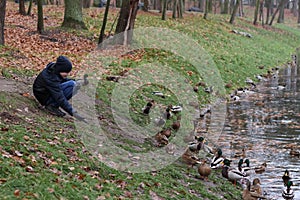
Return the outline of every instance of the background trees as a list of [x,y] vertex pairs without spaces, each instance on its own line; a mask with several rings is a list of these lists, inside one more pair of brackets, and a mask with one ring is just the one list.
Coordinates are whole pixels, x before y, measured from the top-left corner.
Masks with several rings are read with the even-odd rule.
[[5,41],[4,40],[4,28],[5,16],[6,4],[6,0],[0,0],[0,45],[4,45]]

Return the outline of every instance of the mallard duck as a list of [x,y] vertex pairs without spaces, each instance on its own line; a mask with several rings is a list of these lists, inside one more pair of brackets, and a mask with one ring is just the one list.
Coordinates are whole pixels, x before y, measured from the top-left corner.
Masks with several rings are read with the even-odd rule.
[[193,152],[191,152],[188,148],[183,155],[181,157],[183,162],[188,165],[189,169],[188,167],[188,171],[196,165],[199,164],[201,164],[201,162],[199,158],[195,156]]
[[243,172],[246,173],[247,176],[251,176],[249,175],[255,172],[254,171],[250,166],[250,161],[251,160],[247,159],[243,162],[246,163],[246,166],[243,166],[241,167]]
[[255,106],[264,106],[265,104],[264,100],[260,101],[257,101],[255,104]]
[[172,128],[173,129],[176,131],[179,130],[180,126],[180,118],[181,120],[180,116],[178,116],[176,121],[174,123],[173,121]]
[[182,105],[177,105],[179,106],[172,106],[171,108],[171,112],[176,113],[178,113],[182,111]]
[[253,178],[253,182],[252,185],[250,189],[250,191],[255,193],[261,196],[263,195],[263,193],[262,189],[260,185],[261,183],[259,178],[255,178],[254,180]]
[[167,107],[163,115],[163,118],[168,120],[171,119],[172,115],[170,111],[170,107]]
[[283,176],[282,175],[282,179],[283,181],[285,186],[287,186],[287,183],[290,181],[291,177],[289,171],[286,169]]
[[282,197],[287,200],[291,200],[294,199],[294,193],[292,189],[291,190],[291,186],[293,186],[293,182],[292,181],[288,181],[286,185],[287,188],[282,191]]
[[230,168],[230,166],[231,160],[229,160],[225,158],[223,162],[222,171],[222,176],[227,179],[228,179],[228,173],[227,172]]
[[262,196],[263,195],[257,193],[253,191],[251,191],[251,184],[249,180],[247,180],[246,188],[243,191],[243,195],[242,193],[243,200],[254,200],[263,199],[267,199],[266,197]]
[[261,164],[261,166],[254,167],[254,169],[255,173],[259,174],[265,172],[266,166],[267,168],[267,163],[265,162]]
[[294,150],[296,149],[292,146],[290,150],[290,155],[293,156],[298,156],[299,157],[300,156],[300,152],[296,150]]
[[219,168],[222,166],[224,159],[222,156],[222,150],[219,148],[215,154],[211,161],[210,167],[214,169]]
[[241,180],[241,179],[246,177],[247,175],[243,172],[242,172],[238,169],[234,169],[229,167],[229,166],[223,168],[222,173],[223,177],[227,177],[226,178],[231,181],[236,185],[236,181]]
[[162,129],[161,134],[162,134],[166,136],[168,139],[171,135],[171,128],[167,128],[163,130]]
[[154,91],[153,90],[152,95],[158,96],[162,98],[165,98],[165,96],[162,92],[158,91]]
[[150,100],[152,101],[149,101],[143,109],[143,113],[147,115],[150,113],[150,110],[154,104],[154,100]]
[[158,145],[158,146],[167,145],[168,143],[169,142],[167,137],[165,136],[167,135],[165,135],[160,132],[159,132],[155,135],[155,139]]
[[208,180],[208,177],[211,173],[211,168],[206,164],[206,160],[203,160],[199,167],[198,168],[198,173],[200,174],[201,178],[204,178],[204,180]]
[[244,147],[241,152],[236,152],[234,156],[236,158],[243,158],[243,160],[246,156],[246,151]]

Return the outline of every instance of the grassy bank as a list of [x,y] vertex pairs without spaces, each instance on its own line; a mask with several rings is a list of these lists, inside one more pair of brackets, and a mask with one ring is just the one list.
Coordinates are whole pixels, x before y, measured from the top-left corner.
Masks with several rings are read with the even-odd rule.
[[[0,92],[0,153],[0,194],[2,199],[120,199],[126,198],[143,199],[154,199],[158,196],[167,199],[220,199],[241,200],[241,190],[222,178],[219,171],[214,171],[208,182],[198,179],[196,170],[191,170],[189,176],[187,172],[187,166],[179,160],[163,169],[155,172],[139,174],[125,173],[114,170],[99,162],[95,156],[88,152],[75,129],[72,119],[51,117],[39,109],[32,97],[15,93]],[[237,19],[235,25],[229,25],[228,20],[229,16],[209,16],[209,20],[203,20],[201,14],[187,14],[184,19],[161,21],[158,13],[140,13],[137,18],[136,27],[146,27],[151,26],[168,28],[185,34],[197,41],[213,59],[225,84],[230,82],[233,86],[227,89],[228,93],[238,87],[245,86],[246,76],[254,79],[254,75],[267,73],[270,68],[283,65],[290,60],[291,56],[300,43],[300,34],[297,29],[283,25],[267,28],[252,25],[248,20]],[[75,70],[80,70],[79,63],[89,52],[99,31],[104,9],[85,10],[85,18],[89,31],[72,33],[61,31],[49,34],[49,38],[61,39],[65,37],[64,43],[72,42],[79,35],[85,35],[79,39],[84,44],[76,43],[79,47],[62,46],[58,43],[51,43],[51,48],[46,51],[37,51],[43,47],[38,44],[28,52],[28,48],[17,42],[8,42],[9,47],[0,49],[1,69],[2,75],[8,78],[28,77],[36,73],[49,61],[59,54],[66,54],[75,64]],[[112,116],[109,110],[110,100],[113,89],[117,83],[105,80],[107,76],[120,74],[123,70],[134,69],[144,63],[158,61],[172,67],[184,76],[192,86],[204,79],[196,72],[193,66],[180,57],[175,56],[169,52],[148,50],[138,52],[132,56],[125,56],[119,59],[115,64],[103,69],[105,72],[98,88],[99,112],[110,121],[105,125],[116,127],[110,120]],[[160,90],[168,95],[168,89],[156,85],[152,85],[136,91],[130,100],[132,119],[140,125],[148,122],[141,113],[142,107],[147,103],[147,99],[153,98],[163,106],[180,103],[177,98],[170,93],[170,98],[164,100],[151,96],[147,96],[151,91]],[[111,137],[121,143],[122,147],[129,151],[135,151],[135,147],[147,149],[155,148],[148,143],[142,144],[135,140],[121,137],[114,132],[110,132]],[[53,20],[54,24],[47,24],[47,28],[52,30],[59,25],[62,19],[62,7],[45,7],[49,12],[49,21]],[[200,103],[210,102],[209,95],[202,90],[196,93]],[[10,32],[18,33],[12,30],[19,30],[12,18],[18,16],[11,16],[7,25]],[[31,18],[25,17],[24,26],[28,28],[28,32],[33,30]],[[233,29],[250,33],[253,37],[249,38],[232,32]],[[36,37],[35,33],[28,36],[27,40],[50,41]],[[117,13],[115,10],[109,15],[108,29]],[[81,44],[84,51],[76,54]],[[266,66],[260,70],[258,66]],[[14,9],[12,3],[9,8]]]

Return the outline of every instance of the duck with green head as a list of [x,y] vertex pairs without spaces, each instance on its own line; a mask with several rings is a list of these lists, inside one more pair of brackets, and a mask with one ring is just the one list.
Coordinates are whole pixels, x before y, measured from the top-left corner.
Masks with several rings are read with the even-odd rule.
[[223,167],[222,172],[223,177],[224,177],[231,181],[236,185],[236,182],[242,179],[247,177],[247,175],[243,172],[239,170],[241,170],[240,167],[240,163],[238,169],[230,168],[230,162],[227,161],[227,159],[224,160],[224,165],[227,165]]
[[282,197],[287,200],[293,200],[294,198],[294,192],[291,188],[292,185],[293,187],[293,183],[292,181],[288,181],[286,185],[287,189],[286,187],[282,192]]
[[221,167],[223,163],[224,159],[222,156],[222,150],[219,148],[214,156],[211,161],[210,167],[213,169],[216,169]]

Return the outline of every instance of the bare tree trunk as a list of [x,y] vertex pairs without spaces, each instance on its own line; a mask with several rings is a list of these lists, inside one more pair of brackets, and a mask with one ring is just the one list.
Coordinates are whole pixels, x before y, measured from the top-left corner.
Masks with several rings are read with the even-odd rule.
[[44,31],[44,27],[43,16],[43,0],[37,0],[38,14],[38,19],[37,30],[41,35]]
[[163,0],[163,4],[162,13],[162,20],[166,20],[166,16],[167,4],[167,0]]
[[240,0],[236,0],[236,2],[232,13],[231,16],[229,23],[233,24],[235,19],[235,17],[237,13],[240,2]]
[[0,46],[5,44],[4,33],[5,18],[6,4],[6,0],[0,0]]
[[282,4],[279,9],[279,15],[277,21],[277,23],[284,23],[284,8],[285,4]]
[[100,33],[98,44],[101,44],[103,42],[105,34],[105,31],[107,20],[109,10],[110,0],[107,0],[105,11],[103,19],[103,21]]
[[243,17],[244,15],[243,1],[244,0],[241,0],[240,3],[240,16]]
[[205,10],[205,4],[206,0],[199,0],[199,8],[202,12],[203,11]]
[[269,23],[269,19],[271,10],[272,3],[271,5],[271,0],[266,0],[267,13],[265,14],[267,14],[266,17],[266,22],[264,23],[268,24]]
[[22,15],[26,15],[25,6],[25,0],[19,0],[19,13]]
[[224,12],[224,4],[223,0],[219,0],[220,10],[220,14],[223,14]]
[[64,19],[62,26],[64,27],[78,29],[87,29],[85,25],[83,20],[82,9],[81,0],[65,0],[65,4]]
[[82,0],[83,9],[84,8],[90,8],[91,4],[91,0]]
[[257,25],[258,14],[260,2],[260,0],[256,0],[256,4],[255,8],[254,19],[253,24],[256,25]]
[[228,14],[229,12],[228,13],[229,9],[229,0],[224,0],[224,12],[221,14]]
[[31,15],[32,6],[33,0],[30,0],[28,9],[27,14],[27,15]]
[[177,8],[178,18],[183,18],[184,7],[183,4],[184,4],[183,0],[177,0],[179,1],[177,5]]
[[144,4],[143,11],[148,12],[149,8],[149,0],[144,0]]
[[299,25],[300,23],[300,0],[298,0],[298,20],[297,21]]
[[230,0],[230,4],[229,13],[232,13],[235,5],[235,1],[237,0]]
[[172,18],[175,19],[176,18],[177,4],[177,0],[173,0],[173,5]]
[[269,24],[271,26],[276,16],[276,15],[278,12],[281,6],[284,6],[288,0],[281,0],[276,10],[273,14],[271,20]]
[[208,12],[211,13],[212,13],[213,2],[212,4],[212,1],[214,0],[209,0],[207,1],[208,3]]
[[264,7],[264,0],[260,0],[260,18],[262,25],[263,27],[264,25],[264,15],[263,11]]
[[207,17],[209,9],[209,0],[206,0],[205,5],[205,9],[203,18],[206,19],[207,19]]
[[131,42],[132,38],[132,32],[125,32],[128,31],[133,30],[136,17],[138,9],[138,4],[139,0],[130,0],[126,1],[122,0],[122,5],[116,28],[115,34],[123,33],[125,34],[121,36],[117,39],[120,41],[115,41],[119,44],[123,44],[125,43],[127,44]]

